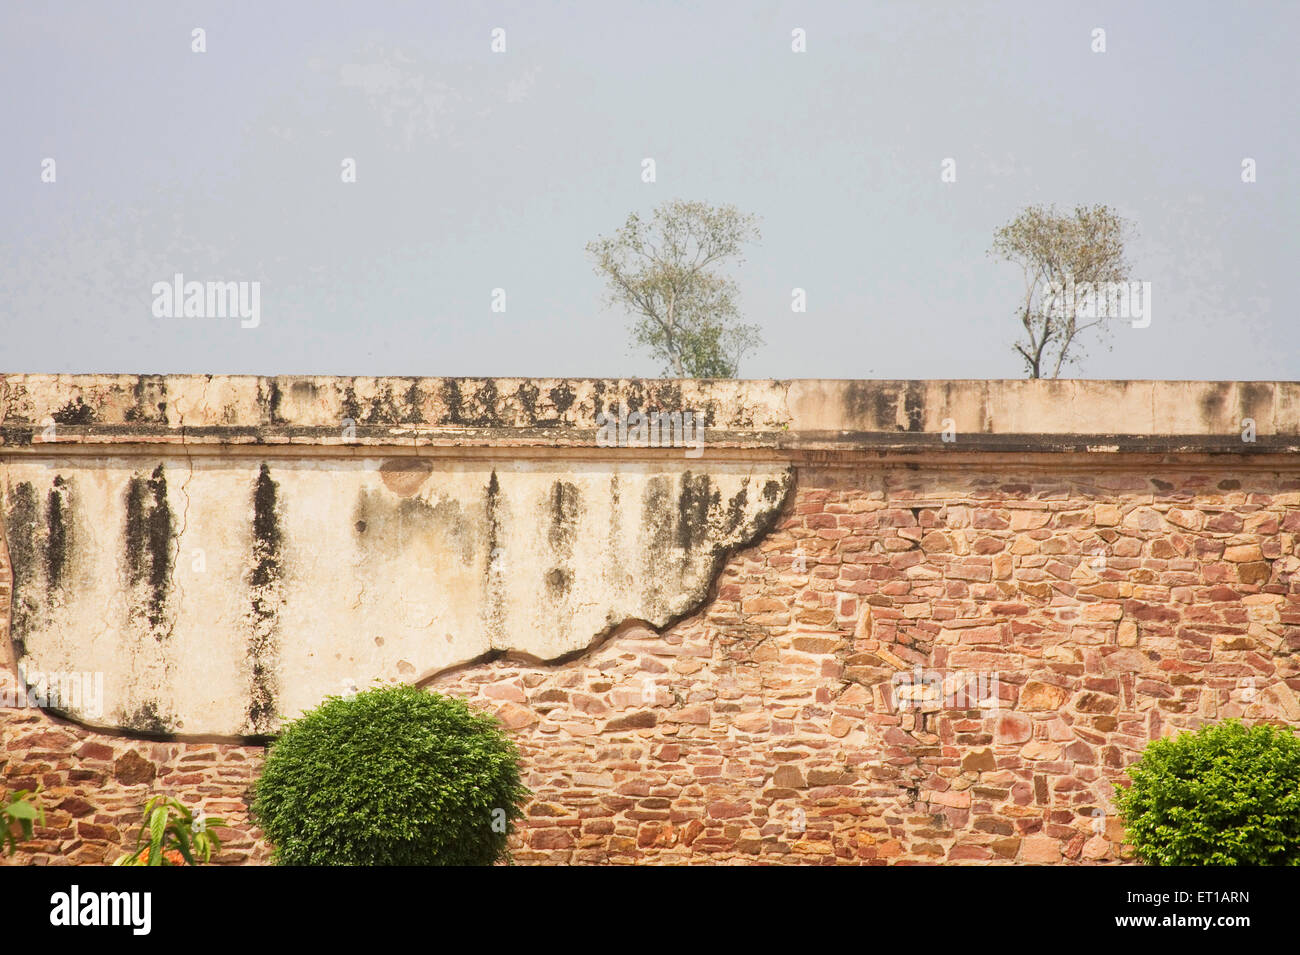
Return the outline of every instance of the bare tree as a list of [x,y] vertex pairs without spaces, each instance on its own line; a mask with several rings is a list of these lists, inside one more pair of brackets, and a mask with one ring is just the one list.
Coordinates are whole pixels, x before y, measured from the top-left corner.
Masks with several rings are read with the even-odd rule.
[[663,362],[665,377],[735,378],[742,355],[761,343],[757,326],[740,324],[736,283],[719,272],[717,268],[730,261],[741,262],[743,243],[760,238],[755,219],[728,205],[713,207],[701,202],[674,200],[659,206],[648,222],[633,213],[613,237],[601,237],[586,246],[595,261],[595,270],[607,279],[611,304],[623,305],[637,317],[631,329],[633,342],[650,348],[652,354]]
[[[1077,207],[1072,215],[1057,213],[1054,207],[1031,206],[996,232],[990,254],[1021,265],[1025,279],[1025,292],[1017,313],[1024,332],[1013,348],[1022,357],[1029,378],[1058,377],[1063,367],[1078,363],[1084,356],[1084,336],[1093,329],[1104,342],[1107,322],[1115,316],[1107,311],[1079,307],[1073,289],[1100,290],[1106,284],[1127,281],[1128,271],[1124,246],[1129,231],[1127,222],[1107,206]],[[1063,289],[1071,291],[1068,296],[1061,295]]]

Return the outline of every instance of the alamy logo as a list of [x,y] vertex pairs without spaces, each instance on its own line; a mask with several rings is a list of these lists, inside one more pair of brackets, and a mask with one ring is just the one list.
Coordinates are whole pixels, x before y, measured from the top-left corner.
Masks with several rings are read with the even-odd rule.
[[151,932],[151,893],[146,891],[118,892],[81,892],[78,885],[73,884],[68,892],[56,892],[51,897],[50,925],[62,927],[91,926],[130,926],[136,936],[147,935]]
[[1070,276],[1065,283],[1055,281],[1048,283],[1043,303],[1046,314],[1054,318],[1117,319],[1131,319],[1133,328],[1147,328],[1151,323],[1151,282],[1075,282]]
[[597,413],[596,420],[598,427],[596,441],[597,447],[666,448],[689,447],[684,455],[689,458],[700,458],[703,452],[704,415],[694,411],[669,412],[653,411],[630,411],[625,407],[615,404],[610,410]]
[[176,272],[171,282],[161,281],[154,283],[151,289],[153,295],[152,314],[159,318],[219,318],[238,317],[242,328],[256,328],[260,323],[260,281],[207,281],[185,281],[183,274]]
[[18,685],[11,684],[5,679],[0,679],[0,708],[49,708],[74,712],[96,720],[103,716],[103,672],[37,671],[28,672],[23,665],[18,665]]

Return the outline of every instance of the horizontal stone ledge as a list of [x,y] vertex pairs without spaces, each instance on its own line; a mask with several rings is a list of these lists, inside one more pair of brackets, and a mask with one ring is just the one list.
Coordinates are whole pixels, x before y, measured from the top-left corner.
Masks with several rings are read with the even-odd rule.
[[173,444],[235,446],[585,448],[626,443],[637,434],[637,414],[654,411],[670,415],[675,438],[651,438],[651,447],[598,447],[602,453],[654,452],[656,444],[673,444],[672,450],[754,449],[781,452],[862,450],[894,453],[926,449],[1025,453],[1112,452],[1286,454],[1300,449],[1300,382],[969,380],[868,381],[800,379],[787,381],[611,379],[276,377],[201,375],[0,375],[0,446],[6,451],[44,446]]
[[595,460],[684,457],[690,460],[757,453],[763,457],[794,458],[815,452],[894,454],[932,453],[941,457],[973,453],[1034,454],[1284,455],[1300,453],[1300,436],[1262,434],[1247,442],[1238,434],[1131,435],[1127,434],[959,434],[947,440],[941,433],[705,431],[700,447],[656,445],[598,446],[590,429],[494,429],[358,428],[354,436],[342,439],[334,429],[268,426],[191,429],[142,428],[126,425],[64,427],[46,437],[39,428],[0,426],[0,452],[50,454],[156,453],[160,447],[182,447],[191,453],[239,451],[314,452],[328,455],[421,453],[464,453],[478,449],[526,452],[560,451]]

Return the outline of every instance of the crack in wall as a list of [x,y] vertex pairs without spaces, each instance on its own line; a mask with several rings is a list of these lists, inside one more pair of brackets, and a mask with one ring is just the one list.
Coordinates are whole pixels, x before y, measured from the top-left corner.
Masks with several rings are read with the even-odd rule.
[[412,681],[415,685],[426,686],[447,676],[487,663],[503,660],[541,668],[560,668],[586,658],[619,635],[633,629],[645,629],[662,636],[686,620],[697,615],[715,601],[726,564],[738,554],[759,544],[773,532],[796,496],[797,477],[791,468],[786,475],[784,491],[777,505],[759,517],[751,534],[715,552],[703,595],[683,611],[671,617],[662,625],[657,625],[641,617],[629,616],[612,623],[596,634],[586,646],[546,659],[515,650],[491,649],[471,659],[426,672]]

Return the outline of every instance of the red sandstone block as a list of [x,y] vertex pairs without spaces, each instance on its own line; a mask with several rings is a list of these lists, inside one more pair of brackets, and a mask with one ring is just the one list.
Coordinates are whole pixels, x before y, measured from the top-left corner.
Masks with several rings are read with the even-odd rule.
[[1013,712],[999,714],[997,718],[995,733],[996,742],[1000,744],[1011,744],[1022,743],[1028,740],[1032,732],[1033,721],[1026,715]]
[[932,790],[921,793],[921,798],[937,805],[958,808],[968,808],[971,803],[971,794],[967,791],[958,792],[948,791],[936,791]]
[[77,833],[81,838],[90,840],[116,842],[118,841],[118,832],[110,826],[104,825],[97,825],[91,822],[81,821],[77,823]]
[[569,830],[561,828],[535,830],[529,834],[529,845],[535,849],[563,849],[572,848],[575,844],[575,838]]
[[727,819],[736,818],[747,815],[750,811],[750,807],[744,803],[718,800],[707,804],[706,810],[709,817],[715,819]]
[[987,564],[973,563],[966,562],[947,565],[944,572],[947,577],[970,581],[990,581],[992,577],[991,567]]
[[947,858],[951,861],[976,860],[985,861],[993,858],[993,853],[990,847],[970,844],[960,844],[952,847],[948,854]]

